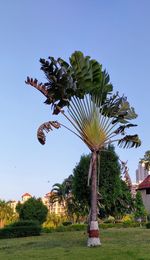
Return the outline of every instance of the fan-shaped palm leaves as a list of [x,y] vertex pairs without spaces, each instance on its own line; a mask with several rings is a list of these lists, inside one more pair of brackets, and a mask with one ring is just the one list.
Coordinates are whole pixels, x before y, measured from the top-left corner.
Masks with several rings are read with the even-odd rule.
[[[109,144],[116,141],[121,147],[125,148],[136,147],[140,146],[141,142],[138,135],[126,135],[126,130],[136,126],[135,124],[131,124],[130,120],[135,119],[137,116],[133,108],[129,104],[125,96],[120,97],[118,93],[112,94],[113,85],[110,82],[109,76],[99,63],[88,56],[84,56],[81,52],[74,52],[70,59],[70,64],[67,63],[60,58],[56,60],[52,57],[49,58],[50,62],[43,59],[40,60],[42,67],[47,79],[46,83],[38,83],[38,81],[28,77],[26,83],[34,87],[44,94],[47,98],[45,103],[52,105],[54,115],[60,113],[70,122],[71,128],[69,128],[57,121],[50,121],[41,125],[38,130],[37,135],[41,144],[45,144],[45,132],[49,132],[53,127],[58,129],[60,126],[65,127],[81,139],[89,148],[92,152],[92,155],[89,172],[89,178],[91,175],[91,205],[89,229],[89,235],[88,246],[95,246],[100,244],[97,220],[97,168],[98,154]],[[67,106],[67,113],[61,108]]]
[[[89,147],[91,151],[99,151],[103,148],[110,143],[117,141],[120,146],[124,148],[136,147],[140,146],[141,142],[137,135],[125,135],[125,130],[131,127],[138,126],[134,124],[129,124],[128,122],[137,116],[132,110],[132,115],[130,118],[131,110],[128,104],[125,115],[120,119],[116,114],[109,115],[111,114],[105,110],[105,105],[101,105],[101,101],[100,97],[96,98],[90,95],[85,95],[83,99],[76,97],[72,97],[72,98],[69,104],[68,111],[69,115],[65,114],[64,110],[62,110],[58,107],[59,111],[70,122],[74,129],[68,129],[77,135]],[[41,125],[38,129],[37,135],[39,140],[42,144],[45,144],[45,139],[46,139],[44,131],[48,132],[52,130],[52,126],[57,129],[64,125],[55,121],[50,121]],[[125,106],[122,102],[120,105],[120,109],[121,111],[121,106]],[[120,136],[124,135],[124,137],[117,137]]]

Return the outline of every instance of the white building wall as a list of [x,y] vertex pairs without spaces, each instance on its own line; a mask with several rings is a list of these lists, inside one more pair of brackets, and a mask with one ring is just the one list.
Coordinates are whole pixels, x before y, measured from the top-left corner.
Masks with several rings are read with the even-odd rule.
[[146,170],[145,169],[143,164],[139,163],[138,165],[138,169],[136,171],[136,183],[138,184],[142,182],[147,176],[148,175],[148,171]]

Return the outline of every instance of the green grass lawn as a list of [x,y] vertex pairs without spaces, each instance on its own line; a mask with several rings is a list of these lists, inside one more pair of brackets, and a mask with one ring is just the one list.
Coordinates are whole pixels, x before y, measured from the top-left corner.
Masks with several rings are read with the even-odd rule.
[[77,259],[78,260],[86,260],[90,259],[97,260],[129,260],[127,259],[136,260],[150,260],[150,230],[142,228],[125,228],[117,229],[113,228],[111,229],[101,230],[101,238],[102,246],[97,248],[87,248],[86,245],[87,235],[83,231],[69,232],[60,233],[58,232],[48,234],[44,234],[38,237],[34,237],[11,239],[0,239],[0,260],[30,260],[34,259],[39,260],[51,259],[58,260],[62,260],[66,259],[71,260]]

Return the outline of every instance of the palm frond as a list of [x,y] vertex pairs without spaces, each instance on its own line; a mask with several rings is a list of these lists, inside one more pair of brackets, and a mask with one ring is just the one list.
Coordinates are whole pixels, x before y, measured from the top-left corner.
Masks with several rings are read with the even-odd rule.
[[27,77],[27,81],[26,79],[25,83],[32,86],[38,90],[44,95],[47,97],[48,93],[47,89],[45,84],[41,83],[40,82],[39,84],[37,79],[32,79],[34,78]]
[[135,124],[128,124],[126,125],[122,125],[117,128],[114,132],[116,134],[120,134],[120,133],[124,135],[125,133],[125,129],[128,128],[138,126]]
[[79,133],[86,144],[92,149],[99,149],[100,146],[104,145],[104,144],[107,139],[106,129],[110,120],[111,119],[107,117],[102,115],[101,110],[101,98],[99,97],[94,98],[93,96],[87,95],[82,99],[75,97],[72,98],[69,106],[68,111],[73,121],[76,125]]
[[141,145],[141,141],[138,136],[137,134],[135,135],[127,135],[123,138],[118,141],[118,145],[121,147],[126,148],[130,148],[134,147],[136,148],[140,146]]
[[44,131],[47,133],[51,130],[53,130],[52,127],[56,128],[56,129],[60,128],[61,125],[56,121],[49,121],[44,123],[38,128],[37,133],[37,137],[39,142],[43,145],[44,145],[46,141],[46,137]]
[[103,110],[105,114],[106,112],[108,116],[114,118],[113,122],[112,123],[114,124],[119,122],[123,124],[129,123],[128,122],[128,121],[136,118],[137,116],[133,107],[130,107],[130,105],[128,101],[127,102],[127,97],[124,96],[124,94],[121,98],[118,93],[117,91],[117,93],[113,95],[108,98],[107,99],[104,105],[104,106]]

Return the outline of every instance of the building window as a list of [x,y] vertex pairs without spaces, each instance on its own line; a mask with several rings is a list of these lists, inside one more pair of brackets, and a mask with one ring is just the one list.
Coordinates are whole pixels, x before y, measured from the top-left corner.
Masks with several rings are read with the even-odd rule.
[[146,190],[146,194],[150,194],[150,188],[147,188]]

